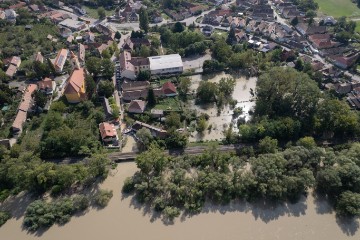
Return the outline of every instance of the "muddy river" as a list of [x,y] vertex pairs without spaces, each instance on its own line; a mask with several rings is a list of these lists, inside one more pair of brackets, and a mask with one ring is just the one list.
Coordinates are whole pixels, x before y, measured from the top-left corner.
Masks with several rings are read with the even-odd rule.
[[221,239],[264,240],[282,239],[287,240],[325,240],[360,239],[359,224],[356,220],[344,222],[337,219],[326,201],[316,200],[311,195],[296,204],[279,206],[274,208],[261,206],[256,206],[245,203],[235,203],[228,206],[217,206],[207,205],[203,212],[197,216],[178,218],[173,225],[167,225],[134,202],[131,197],[123,198],[120,190],[125,178],[132,175],[137,169],[135,163],[123,163],[118,165],[117,170],[99,187],[114,190],[114,196],[107,207],[102,210],[92,209],[82,216],[73,217],[70,222],[62,226],[55,225],[46,231],[35,234],[31,234],[21,228],[23,218],[20,213],[24,211],[28,202],[24,199],[17,199],[17,208],[13,210],[17,217],[10,220],[0,228],[0,240],[28,240],[32,239],[51,240],[73,240],[77,239],[92,240],[117,240],[121,239],[132,240],[139,240],[143,239],[152,240],[217,240]]

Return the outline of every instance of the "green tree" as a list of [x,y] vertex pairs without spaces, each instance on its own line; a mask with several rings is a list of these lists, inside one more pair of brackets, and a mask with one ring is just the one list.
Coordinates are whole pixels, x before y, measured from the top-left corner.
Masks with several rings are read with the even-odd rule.
[[151,75],[150,71],[140,71],[137,77],[137,81],[146,81],[150,80],[151,76]]
[[315,116],[315,124],[316,130],[320,133],[333,132],[337,136],[352,136],[356,134],[360,131],[359,120],[358,115],[352,111],[347,104],[336,99],[325,99],[319,103],[319,106]]
[[170,114],[166,116],[165,124],[168,130],[169,129],[173,128],[177,129],[180,128],[181,125],[180,116],[179,114],[175,112],[171,112]]
[[45,94],[40,91],[35,91],[32,95],[35,103],[37,107],[44,108],[48,100]]
[[94,197],[94,201],[98,207],[102,208],[106,207],[113,196],[113,191],[111,190],[98,190],[100,191],[96,193]]
[[237,42],[237,39],[235,33],[235,29],[232,27],[231,27],[228,35],[226,41],[227,44],[232,45]]
[[201,117],[200,117],[197,122],[197,124],[196,128],[197,132],[202,133],[207,129],[207,122],[205,118]]
[[111,57],[111,53],[110,55],[109,49],[106,49],[102,51],[101,56],[106,59],[110,59]]
[[206,81],[201,81],[197,89],[196,94],[196,100],[201,103],[210,103],[215,102],[216,98],[217,90],[218,92],[217,84],[212,82]]
[[0,228],[4,223],[5,225],[6,221],[10,219],[11,217],[10,213],[9,213],[5,211],[0,211]]
[[185,29],[184,25],[180,22],[176,22],[174,25],[173,30],[174,33],[179,33],[184,31]]
[[175,130],[171,130],[168,132],[168,136],[165,140],[165,141],[167,148],[171,149],[172,148],[182,148],[182,149],[186,147],[188,142],[188,136],[185,134]]
[[139,11],[139,20],[140,24],[139,22],[140,29],[142,29],[146,34],[149,30],[149,19],[147,10],[145,8],[141,7]]
[[115,34],[115,38],[118,40],[122,39],[121,38],[121,35],[119,31],[118,30]]
[[94,93],[96,86],[96,84],[92,76],[91,75],[87,75],[85,79],[85,86],[86,92],[90,100],[91,97]]
[[360,216],[360,194],[349,191],[345,191],[347,192],[342,193],[336,205],[336,210],[338,214],[345,216]]
[[291,20],[291,25],[296,26],[299,22],[298,17],[296,17]]
[[151,88],[149,88],[147,98],[149,108],[150,107],[151,107],[155,106],[157,101],[156,102],[156,97],[154,93],[154,90]]
[[259,149],[260,153],[275,153],[277,151],[278,143],[277,139],[272,139],[272,138],[267,136],[259,141]]
[[108,78],[106,79],[111,79],[113,77],[115,69],[115,66],[113,62],[109,59],[102,59],[101,62],[102,73],[103,77]]
[[106,15],[105,9],[103,7],[99,7],[97,10],[97,12],[100,20],[101,19],[105,19]]
[[180,82],[177,88],[179,92],[180,95],[184,95],[185,96],[189,93],[191,85],[191,81],[190,78],[186,77],[181,77],[180,80]]
[[95,76],[99,75],[101,73],[101,69],[102,61],[100,58],[94,57],[89,57],[86,61],[85,65],[90,74],[93,74]]
[[99,96],[103,96],[107,98],[108,98],[113,95],[114,89],[115,91],[113,83],[110,81],[106,81],[102,80],[104,81],[100,81],[98,85],[98,94]]
[[144,45],[143,44],[140,48],[139,54],[141,55],[139,56],[146,58],[150,56],[150,48]]
[[136,135],[138,139],[137,144],[140,151],[144,151],[148,149],[149,148],[152,141],[153,141],[153,137],[149,129],[145,128],[141,128],[141,129],[137,131]]

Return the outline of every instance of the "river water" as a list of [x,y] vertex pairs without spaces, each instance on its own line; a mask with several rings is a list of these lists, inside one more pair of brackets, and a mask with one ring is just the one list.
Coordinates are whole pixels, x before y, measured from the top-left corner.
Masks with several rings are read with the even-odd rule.
[[[143,239],[150,240],[193,240],[217,240],[221,239],[264,240],[282,239],[287,240],[325,240],[360,239],[359,223],[355,221],[344,222],[337,220],[326,201],[316,200],[310,195],[295,205],[286,205],[274,208],[261,206],[256,206],[244,203],[238,203],[227,206],[217,206],[207,205],[204,211],[198,215],[176,219],[174,224],[166,225],[161,220],[155,218],[133,201],[131,197],[124,198],[121,193],[121,188],[125,178],[133,175],[137,169],[135,163],[120,163],[112,176],[108,177],[100,187],[113,190],[114,195],[106,208],[102,210],[92,209],[82,216],[72,218],[70,222],[62,226],[55,225],[45,232],[30,234],[21,228],[23,218],[19,215],[17,219],[13,218],[0,228],[0,240],[29,240],[33,239],[46,240],[73,240],[77,239],[94,240],[117,240],[121,239],[132,240],[139,240]],[[28,201],[19,199],[17,207],[14,211],[18,213],[24,210]]]
[[[253,89],[255,92],[257,78],[254,77],[250,78],[246,78],[242,75],[228,74],[222,71],[221,73],[205,75],[197,75],[191,76],[191,90],[195,92],[201,81],[205,80],[218,83],[222,78],[234,78],[236,82],[232,98],[238,101],[237,107],[242,107],[244,114],[240,116],[248,120],[250,116],[249,116],[248,112],[253,108],[255,103],[254,101],[250,101],[252,97],[250,93],[250,89]],[[230,106],[225,106],[220,115],[218,115],[217,107],[213,104],[209,105],[195,105],[195,101],[191,101],[189,107],[198,111],[198,113],[207,113],[210,117],[208,124],[213,126],[212,131],[207,131],[202,135],[198,134],[197,132],[193,133],[189,140],[193,142],[194,141],[205,140],[220,140],[224,138],[223,131],[230,123],[234,123],[234,131],[237,131],[236,125],[237,119],[233,119],[233,111],[228,107]]]

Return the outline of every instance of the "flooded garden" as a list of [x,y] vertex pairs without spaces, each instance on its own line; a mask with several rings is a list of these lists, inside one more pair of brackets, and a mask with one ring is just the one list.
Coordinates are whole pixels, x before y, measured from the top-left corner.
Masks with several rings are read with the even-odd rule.
[[200,104],[202,105],[195,104],[195,100],[190,101],[188,107],[191,109],[195,109],[199,114],[204,113],[209,116],[208,125],[211,126],[211,130],[207,130],[203,135],[196,132],[193,132],[190,138],[190,142],[202,141],[220,140],[224,138],[223,132],[232,122],[234,127],[234,131],[237,131],[237,121],[239,118],[243,118],[248,121],[250,117],[249,112],[255,105],[255,101],[252,101],[251,89],[255,92],[257,78],[253,77],[247,78],[243,75],[235,74],[228,74],[222,71],[221,73],[205,75],[195,75],[190,77],[191,81],[191,91],[197,92],[196,91],[201,81],[208,81],[218,83],[223,78],[234,78],[236,83],[232,97],[233,99],[237,101],[235,108],[242,107],[242,114],[234,119],[233,114],[234,112],[229,105],[224,106],[221,112],[218,111],[218,107],[214,104]]

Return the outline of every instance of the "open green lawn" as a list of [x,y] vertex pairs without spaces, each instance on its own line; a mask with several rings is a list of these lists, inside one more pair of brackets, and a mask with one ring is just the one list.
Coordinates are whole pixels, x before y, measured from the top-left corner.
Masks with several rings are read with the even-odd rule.
[[326,15],[329,15],[335,17],[335,18],[343,16],[350,17],[360,17],[360,10],[355,3],[354,3],[350,0],[315,0],[319,5],[319,11]]
[[[87,13],[88,16],[92,18],[98,19],[99,18],[97,10],[97,8],[91,8],[87,6],[83,6],[83,9],[85,9]],[[106,15],[106,16],[110,16],[114,15],[115,11],[113,10],[110,11],[106,10],[105,9]]]
[[158,103],[154,108],[154,109],[158,109],[168,111],[181,111],[180,101],[179,101],[177,97],[169,97],[161,100],[160,99]]

